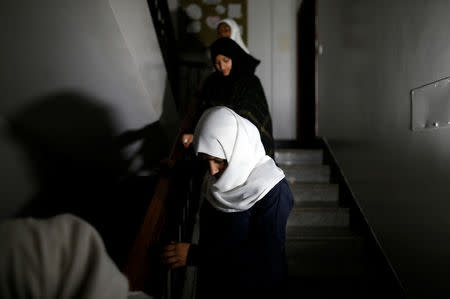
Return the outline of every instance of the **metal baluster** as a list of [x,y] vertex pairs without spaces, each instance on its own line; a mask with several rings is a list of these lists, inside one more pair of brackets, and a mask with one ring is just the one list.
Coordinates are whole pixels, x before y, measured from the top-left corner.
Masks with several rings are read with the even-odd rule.
[[167,271],[167,276],[166,293],[166,299],[171,299],[172,295],[172,271],[171,269]]

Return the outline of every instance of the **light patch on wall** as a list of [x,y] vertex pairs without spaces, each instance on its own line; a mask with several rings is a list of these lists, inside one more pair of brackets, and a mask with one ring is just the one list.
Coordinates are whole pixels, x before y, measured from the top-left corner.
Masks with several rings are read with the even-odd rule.
[[217,5],[215,9],[218,14],[221,15],[225,13],[226,12],[226,8],[222,5]]
[[450,128],[450,77],[447,77],[411,90],[411,130],[416,131],[429,129]]
[[221,18],[218,16],[210,16],[206,18],[206,23],[208,27],[215,30],[217,26],[217,24],[220,20]]
[[242,18],[243,15],[242,10],[242,5],[240,4],[229,4],[228,7],[228,17],[231,18],[238,19]]
[[188,17],[194,20],[199,20],[202,16],[202,11],[201,7],[196,4],[191,4],[187,6],[185,10]]
[[285,33],[281,33],[283,34],[278,35],[277,40],[277,45],[279,50],[283,52],[287,52],[291,51],[291,40],[289,34]]
[[[146,93],[156,117],[157,120],[162,112],[162,103],[164,95],[164,90],[166,78],[166,72],[162,56],[157,38],[146,1],[135,1],[132,3],[115,0],[110,0],[109,2],[127,47],[134,61],[136,68],[140,74],[139,79],[143,89]],[[146,103],[141,103],[146,106]]]

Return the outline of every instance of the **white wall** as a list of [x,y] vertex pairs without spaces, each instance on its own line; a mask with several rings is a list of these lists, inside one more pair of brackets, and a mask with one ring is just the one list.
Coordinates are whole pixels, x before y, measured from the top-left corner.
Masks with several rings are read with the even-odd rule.
[[19,109],[29,104],[28,99],[65,89],[77,91],[99,99],[110,109],[118,131],[139,128],[151,122],[158,120],[161,114],[166,73],[148,8],[145,0],[131,1],[125,5],[115,0],[77,1],[76,5],[72,1],[45,0],[44,2],[30,4],[25,1],[3,1],[1,5],[2,19],[5,23],[0,30],[3,34],[5,43],[2,47],[1,57],[8,57],[0,73],[1,78],[5,77],[0,87],[3,96],[7,96],[0,104],[1,114],[6,115],[11,111]]
[[449,1],[400,0],[396,1],[382,0],[377,1],[367,0],[351,1],[319,0],[319,17],[318,36],[324,50],[319,59],[319,134],[327,138],[343,172],[363,212],[407,291],[407,298],[448,298],[450,270],[450,130],[446,128],[416,132],[410,131],[411,117],[411,90],[420,86],[450,76],[450,68]]
[[[145,93],[145,96],[141,99],[137,99],[147,104],[141,108],[145,111],[153,110],[155,115],[154,119],[149,115],[145,115],[141,123],[134,124],[139,128],[160,118],[163,110],[163,103],[166,79],[166,71],[155,30],[153,24],[147,2],[142,0],[129,1],[113,0],[109,0],[110,5],[126,46],[132,58],[132,63],[129,67],[134,68],[135,72],[139,74],[137,82]],[[138,108],[134,105],[130,105],[134,109]]]
[[8,0],[0,3],[1,36],[3,41],[0,53],[2,60],[0,71],[0,118],[0,180],[0,218],[14,214],[37,191],[36,182],[39,178],[33,171],[29,158],[9,135],[9,123],[13,120],[29,133],[42,148],[65,153],[67,157],[77,158],[87,163],[87,157],[93,161],[107,155],[102,152],[103,148],[97,147],[97,140],[109,138],[131,129],[138,129],[160,119],[165,103],[166,72],[146,1],[90,0],[71,1],[67,0],[47,0],[36,2],[20,0]]
[[273,133],[275,139],[295,139],[296,135],[297,87],[296,88],[297,76],[297,62],[296,47],[297,43],[296,26],[296,17],[300,1],[298,0],[280,0],[276,1],[268,0],[248,0],[248,46],[250,51],[254,56],[262,61],[256,72],[257,76],[260,78],[265,91],[272,117],[273,125]]

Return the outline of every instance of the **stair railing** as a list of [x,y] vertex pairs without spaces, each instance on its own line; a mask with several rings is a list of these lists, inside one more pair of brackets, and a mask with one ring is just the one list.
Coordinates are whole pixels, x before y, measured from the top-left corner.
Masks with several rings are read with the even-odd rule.
[[187,242],[190,238],[193,228],[195,215],[197,210],[199,183],[195,165],[199,165],[192,157],[179,141],[186,125],[190,123],[190,118],[186,117],[172,148],[169,158],[165,162],[168,168],[161,168],[158,181],[136,238],[123,271],[128,278],[131,290],[145,290],[165,298],[178,297],[170,295],[179,292],[183,275],[180,270],[175,274],[168,270],[166,266],[161,265],[159,256],[162,245],[171,241],[182,242]]
[[170,86],[173,93],[176,106],[180,107],[180,102],[177,85],[179,81],[178,70],[179,61],[174,28],[172,23],[167,0],[147,0],[148,5],[152,19],[154,28],[156,33],[166,69]]
[[[161,169],[157,183],[140,228],[130,251],[123,271],[129,280],[130,290],[142,290],[158,298],[180,298],[184,281],[184,270],[168,270],[167,266],[161,264],[160,260],[161,246],[171,241],[187,242],[191,239],[195,217],[198,207],[198,196],[201,179],[199,174],[203,171],[201,167],[197,168],[198,164],[192,161],[193,153],[185,150],[180,141],[186,128],[192,127],[196,104],[196,97],[184,110],[180,101],[179,85],[180,75],[180,60],[178,56],[174,30],[168,6],[167,0],[147,0],[168,76],[169,83],[173,94],[177,111],[181,111],[186,114],[173,145],[166,163],[167,167]],[[181,61],[181,64],[195,69],[196,82],[190,82],[195,90],[201,78],[207,68],[207,64],[202,64],[191,66]],[[187,98],[192,98],[192,94],[187,94]],[[186,166],[186,160],[192,163]]]

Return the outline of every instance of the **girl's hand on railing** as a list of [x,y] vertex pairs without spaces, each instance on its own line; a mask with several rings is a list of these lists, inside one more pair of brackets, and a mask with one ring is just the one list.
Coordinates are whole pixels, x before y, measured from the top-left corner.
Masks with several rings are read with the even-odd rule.
[[192,134],[182,134],[181,139],[181,143],[183,144],[184,148],[188,148],[193,141],[194,135]]
[[190,243],[180,243],[170,242],[172,243],[164,247],[161,256],[163,264],[169,265],[173,269],[186,266],[187,256],[189,251]]

